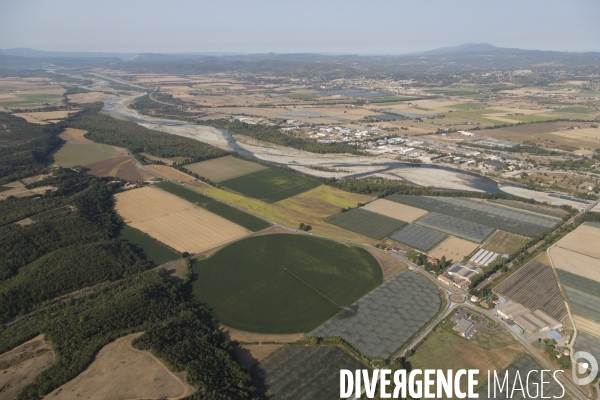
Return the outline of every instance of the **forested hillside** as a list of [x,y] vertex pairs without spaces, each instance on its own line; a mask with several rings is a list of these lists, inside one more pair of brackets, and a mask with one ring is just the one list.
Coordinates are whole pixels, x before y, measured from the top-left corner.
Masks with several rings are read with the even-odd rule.
[[48,156],[64,142],[56,136],[63,128],[62,124],[47,126],[42,126],[28,123],[23,119],[0,111],[0,184],[9,182],[40,173],[46,170],[48,165]]
[[87,106],[84,110],[67,120],[68,126],[88,131],[86,137],[95,142],[114,145],[126,148],[135,153],[147,153],[154,156],[166,158],[171,157],[185,157],[191,162],[197,162],[230,154],[226,151],[193,139],[174,135],[148,129],[133,122],[114,118],[100,112],[103,103],[95,103]]
[[37,399],[77,376],[86,369],[101,348],[119,337],[135,332],[146,331],[137,343],[140,348],[149,348],[176,370],[187,370],[189,382],[200,387],[200,392],[191,397],[197,399],[252,399],[255,388],[249,374],[232,358],[231,345],[204,321],[210,320],[210,313],[204,308],[187,301],[180,287],[172,285],[163,273],[148,272],[104,287],[93,294],[58,306],[37,317],[26,318],[0,332],[0,354],[42,333],[50,340],[57,355],[56,362],[41,374],[19,394],[18,399]]

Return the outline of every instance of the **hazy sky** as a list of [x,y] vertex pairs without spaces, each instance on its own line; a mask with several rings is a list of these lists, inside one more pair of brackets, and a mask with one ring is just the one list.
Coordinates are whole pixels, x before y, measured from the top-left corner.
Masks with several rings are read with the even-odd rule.
[[456,45],[469,42],[487,42],[497,46],[547,50],[584,51],[600,51],[600,0],[466,0],[410,0],[369,1],[339,0],[253,1],[216,0],[210,1],[168,0],[0,0],[0,48],[28,47],[42,50],[67,51],[144,52],[242,52],[246,53],[269,52],[317,52],[375,54],[396,54]]

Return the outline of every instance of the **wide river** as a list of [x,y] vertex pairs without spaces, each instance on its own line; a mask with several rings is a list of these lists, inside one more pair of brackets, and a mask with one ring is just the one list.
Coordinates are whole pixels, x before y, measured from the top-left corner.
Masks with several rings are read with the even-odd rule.
[[[199,126],[188,122],[145,116],[123,105],[122,99],[105,99],[104,104],[103,111],[110,115],[121,118],[124,118],[141,125],[148,127],[156,126],[165,127],[173,126],[174,127],[189,128],[189,130],[196,130]],[[427,164],[415,165],[398,162],[382,162],[376,164],[386,168],[385,171],[406,168],[413,168],[434,169],[448,171],[453,173],[460,177],[469,187],[491,193],[502,192],[497,182],[489,178],[473,173],[449,167]],[[265,160],[258,157],[253,153],[243,148],[237,143],[235,138],[225,129],[218,128],[218,130],[229,149],[247,157],[269,163],[273,165],[290,167],[289,165]],[[341,163],[332,166],[336,168],[358,166],[361,164]],[[364,172],[366,173],[355,174],[348,177],[361,177],[370,175],[373,172]]]

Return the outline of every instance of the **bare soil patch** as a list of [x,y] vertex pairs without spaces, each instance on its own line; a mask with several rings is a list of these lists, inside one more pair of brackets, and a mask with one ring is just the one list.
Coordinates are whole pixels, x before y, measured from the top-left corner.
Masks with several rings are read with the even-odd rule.
[[12,114],[22,118],[31,123],[42,124],[46,124],[50,122],[54,122],[67,118],[71,114],[72,114],[79,110],[72,110],[68,111],[56,111],[40,112],[18,113]]
[[21,197],[25,197],[30,196],[36,194],[45,194],[47,190],[55,190],[56,188],[49,186],[38,187],[31,189],[27,189],[23,183],[17,181],[1,185],[6,187],[10,187],[11,189],[0,192],[0,200],[5,199],[10,196]]
[[88,172],[96,176],[114,176],[127,181],[140,182],[151,180],[159,176],[141,167],[128,156],[124,155],[91,164],[86,167],[91,170]]
[[394,218],[407,222],[412,222],[422,217],[428,213],[428,211],[417,208],[392,201],[383,199],[378,199],[364,206],[363,209]]
[[33,224],[35,222],[30,218],[26,218],[24,219],[13,223],[15,224],[23,227],[26,226]]
[[32,382],[37,375],[52,365],[55,361],[55,357],[50,344],[43,339],[43,335],[39,335],[33,339],[5,353],[0,355],[0,398],[10,399],[15,398],[22,388]]
[[450,236],[449,236],[430,251],[429,255],[439,259],[443,256],[445,256],[447,260],[451,260],[455,262],[461,261],[479,247],[479,245],[475,243],[462,239]]
[[234,350],[238,360],[243,366],[249,370],[253,366],[271,355],[281,348],[284,345],[271,344],[269,345],[244,345],[236,346]]
[[365,248],[378,262],[382,270],[383,274],[383,279],[386,280],[392,277],[402,270],[408,268],[407,265],[391,255],[374,249],[365,247]]
[[67,128],[57,136],[64,140],[68,143],[94,143],[93,141],[86,138],[83,136],[88,132],[80,129],[71,128]]
[[289,334],[262,334],[242,331],[220,325],[217,327],[226,339],[243,343],[262,344],[285,343],[292,343],[306,339],[305,333]]
[[165,177],[171,179],[181,182],[190,182],[195,180],[195,178],[189,175],[179,171],[171,167],[163,165],[154,164],[148,165],[145,167],[152,171],[157,173],[157,174]]
[[598,245],[600,242],[600,229],[592,226],[583,224],[579,226],[576,230],[566,236],[558,242],[557,246],[579,253],[587,255],[594,258],[600,258],[600,248]]
[[148,351],[141,351],[131,347],[132,340],[138,337],[143,333],[135,333],[118,339],[103,348],[96,356],[94,361],[83,373],[46,396],[51,399],[96,398],[119,400],[147,398],[182,398],[193,393],[194,389],[188,385],[182,377],[174,374]]
[[118,214],[123,218],[126,223],[174,249],[180,252],[198,253],[248,235],[251,232],[223,218],[211,213],[161,189],[150,186],[115,194],[115,207]]
[[548,252],[553,264],[556,268],[564,270],[584,277],[595,281],[600,282],[600,259],[595,258],[563,248],[557,246],[551,248]]

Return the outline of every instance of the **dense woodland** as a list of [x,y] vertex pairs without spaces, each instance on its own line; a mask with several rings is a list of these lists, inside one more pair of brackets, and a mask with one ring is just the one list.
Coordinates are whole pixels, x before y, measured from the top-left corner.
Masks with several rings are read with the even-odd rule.
[[23,119],[0,111],[0,184],[9,182],[44,172],[48,165],[48,156],[64,142],[56,136],[63,128],[62,124],[47,126],[41,126],[28,123]]
[[0,331],[0,354],[42,333],[52,342],[54,350],[57,354],[56,362],[41,374],[19,394],[18,399],[37,399],[77,376],[86,369],[101,348],[118,338],[131,333],[143,331],[148,332],[136,344],[141,348],[149,348],[174,369],[185,369],[188,373],[188,381],[202,388],[200,393],[191,397],[199,399],[252,399],[255,388],[249,374],[232,358],[231,345],[205,322],[210,320],[210,314],[206,309],[186,300],[181,287],[173,285],[162,271],[145,273],[102,287],[92,294],[67,303],[62,303],[34,317],[26,318]]
[[343,143],[321,143],[317,141],[292,137],[281,132],[274,126],[256,125],[248,124],[244,122],[223,120],[207,120],[202,123],[212,126],[217,126],[228,129],[231,134],[245,135],[259,140],[304,151],[323,154],[328,153],[340,153],[363,154],[356,146]]
[[190,162],[197,162],[230,154],[226,151],[193,139],[147,129],[133,122],[114,118],[100,112],[103,103],[95,103],[88,106],[81,112],[68,119],[66,123],[71,127],[88,131],[86,137],[95,142],[108,144],[123,147],[134,153],[147,153],[154,156],[166,158],[171,157],[183,157],[188,158]]

